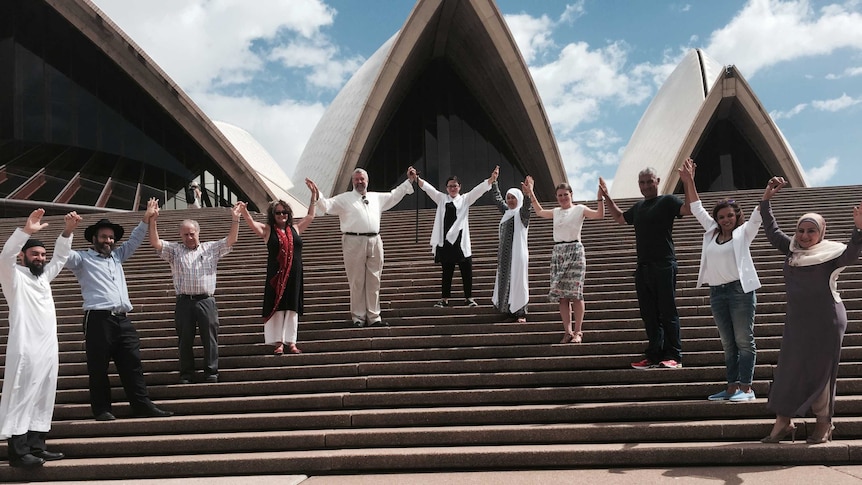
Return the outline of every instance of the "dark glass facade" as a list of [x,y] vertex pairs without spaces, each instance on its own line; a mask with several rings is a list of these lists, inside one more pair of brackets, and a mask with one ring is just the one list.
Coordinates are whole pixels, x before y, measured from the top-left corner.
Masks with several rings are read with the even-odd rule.
[[214,188],[204,195],[204,205],[231,205],[237,198],[235,188],[218,180],[225,180],[212,158],[140,85],[59,14],[41,1],[2,1],[0,5],[0,198],[134,210],[145,208],[148,198],[156,197],[163,201],[179,194],[182,199],[187,183],[207,171]]
[[[519,186],[525,175],[512,161],[514,157],[506,141],[492,123],[489,117],[444,59],[430,62],[414,83],[377,143],[368,162],[360,165],[368,171],[371,190],[389,190],[405,179],[407,169],[411,164],[420,172],[420,176],[443,192],[446,179],[454,174],[460,179],[463,194],[489,176],[496,165],[500,166],[499,186],[503,193],[511,187]],[[394,209],[424,208],[437,206],[420,190],[418,196],[408,196]],[[493,197],[489,192],[477,204],[493,204]]]
[[[752,147],[749,141],[732,121],[725,119],[714,122],[703,137],[693,156],[697,163],[696,184],[698,192],[724,191],[765,187],[772,175],[768,169],[766,164]],[[681,182],[677,186],[676,193],[683,193]],[[732,177],[722,173],[723,169],[730,169]],[[721,166],[723,157],[725,166]]]

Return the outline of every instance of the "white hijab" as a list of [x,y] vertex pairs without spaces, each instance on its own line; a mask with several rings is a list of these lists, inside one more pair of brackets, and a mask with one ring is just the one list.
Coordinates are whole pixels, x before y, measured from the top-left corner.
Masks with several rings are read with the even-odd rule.
[[[528,276],[528,260],[529,256],[527,244],[528,228],[524,226],[520,216],[520,211],[523,205],[523,193],[518,188],[512,188],[507,191],[506,195],[512,194],[517,200],[515,209],[507,209],[501,219],[500,226],[510,219],[514,219],[514,231],[512,245],[512,257],[510,271],[509,310],[513,313],[527,305],[529,299]],[[491,300],[499,307],[499,299],[497,283]]]

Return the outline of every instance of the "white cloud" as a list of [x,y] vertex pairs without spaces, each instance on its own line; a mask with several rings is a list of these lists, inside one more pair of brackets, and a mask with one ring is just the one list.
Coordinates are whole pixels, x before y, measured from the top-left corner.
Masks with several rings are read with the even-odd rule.
[[808,169],[804,169],[805,174],[805,178],[809,186],[821,186],[826,184],[837,172],[839,162],[836,157],[831,157],[825,161],[821,166]]
[[95,0],[96,4],[127,33],[178,84],[187,91],[249,82],[265,66],[266,50],[280,47],[294,38],[311,39],[324,44],[328,41],[320,35],[320,30],[333,23],[336,12],[319,0],[292,0],[288,2],[273,0],[257,0],[253,2],[242,0],[149,0],[145,2],[132,2],[125,0]]
[[560,22],[567,23],[571,24],[586,13],[585,4],[585,0],[578,0],[575,4],[571,4],[567,5],[563,13],[560,17]]
[[[344,58],[322,29],[332,25],[337,12],[320,0],[254,0],[149,0],[145,2],[131,2],[127,0],[94,0],[98,6],[124,31],[213,119],[228,122],[248,131],[266,148],[288,175],[292,174],[301,153],[313,129],[325,110],[323,104],[284,99],[267,102],[261,98],[269,93],[234,96],[225,95],[224,91],[254,93],[253,83],[264,78],[270,82],[289,77],[306,80],[310,87],[320,89],[338,89],[362,61],[361,57]],[[271,70],[273,63],[279,63],[290,71]]]
[[274,48],[270,54],[269,58],[280,62],[287,68],[307,68],[311,71],[306,77],[306,81],[311,85],[316,87],[335,90],[341,87],[346,81],[363,63],[364,59],[359,56],[342,60],[338,58],[338,49],[327,41],[319,42],[302,39],[283,46]]
[[825,78],[829,80],[834,80],[849,77],[853,77],[862,75],[862,67],[853,67],[845,69],[841,74],[835,74],[831,73],[826,75]]
[[783,111],[774,111],[770,112],[770,116],[771,116],[773,120],[787,119],[797,115],[805,109],[809,105],[806,103],[800,103],[795,106],[789,110]]
[[275,105],[269,105],[258,99],[250,97],[231,97],[209,93],[195,93],[194,98],[211,119],[223,121],[233,124],[249,132],[272,155],[288,176],[292,175],[302,151],[315,126],[325,111],[325,106],[319,103],[305,104],[287,100]]
[[553,46],[553,42],[551,38],[554,23],[548,16],[543,16],[538,18],[525,14],[517,14],[513,15],[506,15],[505,20],[520,51],[525,60],[525,62],[529,64],[540,54]]
[[834,99],[826,100],[812,101],[812,107],[819,110],[824,111],[834,112],[842,110],[860,103],[862,103],[862,97],[858,98],[852,98],[845,93],[840,97]]
[[531,67],[531,71],[549,115],[551,122],[564,134],[577,128],[580,124],[594,120],[598,115],[601,103],[613,103],[619,105],[637,105],[646,100],[652,91],[649,85],[643,83],[639,76],[634,76],[625,70],[627,57],[626,47],[620,43],[613,43],[601,49],[591,50],[588,44],[581,42],[568,44],[562,49],[557,58],[547,64]]
[[843,48],[862,50],[862,13],[852,10],[860,8],[858,2],[826,5],[818,13],[812,9],[807,0],[784,1],[778,0],[750,0],[728,25],[712,33],[706,51],[721,62],[733,61],[749,79],[759,70],[783,62],[800,58],[828,54]]

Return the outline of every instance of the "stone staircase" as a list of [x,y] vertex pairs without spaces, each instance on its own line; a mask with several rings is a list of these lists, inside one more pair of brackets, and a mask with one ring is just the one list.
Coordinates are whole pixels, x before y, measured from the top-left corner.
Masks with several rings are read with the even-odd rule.
[[[785,299],[780,256],[760,234],[752,249],[764,287],[758,291],[756,401],[747,403],[708,402],[704,397],[724,387],[723,351],[710,313],[707,288],[695,288],[702,230],[691,216],[678,221],[674,230],[680,269],[677,300],[682,319],[684,369],[639,371],[630,368],[647,343],[637,309],[632,274],[635,262],[633,230],[609,220],[585,221],[583,237],[588,259],[585,336],[582,345],[558,345],[562,332],[557,306],[547,301],[549,255],[553,244],[551,222],[534,216],[530,228],[530,311],[528,324],[505,322],[490,306],[496,263],[498,212],[490,206],[471,209],[476,307],[432,308],[439,297],[440,270],[433,263],[428,242],[433,211],[384,213],[382,233],[386,252],[382,297],[388,327],[354,328],[348,321],[348,294],[336,216],[318,217],[305,235],[306,313],[300,321],[300,355],[273,356],[263,343],[260,311],[266,246],[243,225],[235,250],[221,261],[217,297],[221,319],[219,384],[179,385],[176,339],[173,327],[173,290],[168,266],[145,244],[125,266],[150,394],[159,406],[177,413],[166,419],[132,419],[115,374],[115,422],[95,422],[90,413],[81,327],[80,291],[72,274],[64,270],[53,285],[58,311],[61,366],[57,402],[49,444],[68,458],[29,472],[0,465],[0,481],[91,480],[263,474],[307,474],[650,466],[839,463],[860,462],[862,450],[862,266],[847,267],[838,283],[849,314],[839,378],[835,442],[812,447],[803,442],[815,419],[799,419],[796,444],[763,445],[757,441],[770,431],[773,417],[766,409],[766,397],[780,345]],[[783,190],[773,204],[782,227],[789,231],[799,214],[816,208],[828,219],[830,238],[845,241],[852,226],[852,206],[859,203],[859,186]],[[231,217],[227,209],[163,211],[159,221],[162,237],[175,238],[178,221],[193,216],[201,223],[202,241],[226,235]],[[748,215],[761,196],[759,190],[733,193]],[[63,222],[56,215],[39,237],[52,244]],[[0,305],[0,354],[6,355],[6,301]],[[110,214],[130,231],[142,214]],[[2,243],[23,219],[0,220]],[[460,277],[455,277],[452,302],[461,301]],[[708,208],[725,193],[706,193],[703,198]],[[86,247],[79,228],[74,248]],[[102,216],[88,215],[84,227]]]

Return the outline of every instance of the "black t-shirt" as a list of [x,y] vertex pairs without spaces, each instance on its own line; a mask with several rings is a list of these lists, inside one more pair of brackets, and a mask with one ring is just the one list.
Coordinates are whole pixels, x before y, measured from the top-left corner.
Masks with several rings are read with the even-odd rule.
[[682,200],[673,195],[661,195],[654,198],[637,202],[627,211],[623,215],[626,222],[634,226],[636,238],[637,263],[647,263],[671,261],[675,260],[674,244],[672,238],[672,231],[675,218],[680,218],[680,209],[684,204]]

